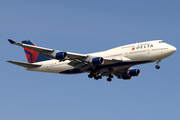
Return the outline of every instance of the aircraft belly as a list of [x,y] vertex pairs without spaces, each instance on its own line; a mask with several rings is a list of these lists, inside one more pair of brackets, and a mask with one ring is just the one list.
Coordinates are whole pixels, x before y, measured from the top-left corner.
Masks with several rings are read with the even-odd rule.
[[42,67],[34,68],[26,68],[26,70],[33,71],[45,72],[54,73],[59,73],[63,71],[69,70],[70,69],[74,69],[74,67],[66,64],[66,63],[62,64],[57,64],[51,65],[53,64],[47,65],[49,64],[45,65],[40,66]]
[[50,71],[53,73],[60,73],[60,72],[72,69],[74,69],[74,67],[67,64],[60,64],[56,65],[50,66]]

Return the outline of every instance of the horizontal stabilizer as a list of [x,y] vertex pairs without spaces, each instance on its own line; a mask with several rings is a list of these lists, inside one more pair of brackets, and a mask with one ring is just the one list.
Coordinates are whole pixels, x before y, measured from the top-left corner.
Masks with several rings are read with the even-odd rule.
[[41,65],[29,63],[20,62],[14,61],[5,61],[19,66],[20,66],[28,68],[40,67]]

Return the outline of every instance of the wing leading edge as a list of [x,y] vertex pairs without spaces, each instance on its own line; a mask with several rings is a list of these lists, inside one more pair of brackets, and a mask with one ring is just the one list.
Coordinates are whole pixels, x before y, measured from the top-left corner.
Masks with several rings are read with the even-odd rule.
[[[20,46],[26,48],[37,51],[45,54],[43,55],[48,57],[53,56],[51,55],[55,54],[59,52],[63,52],[61,51],[55,50],[41,47],[28,45],[26,44],[21,43],[17,43],[14,41],[10,39],[7,40],[11,43],[11,44]],[[84,57],[84,60],[87,56],[88,55],[79,54],[75,53],[67,52],[67,54],[70,60],[73,59],[83,59]]]
[[[11,44],[20,46],[26,48],[40,52],[44,53],[43,56],[49,57],[49,58],[53,56],[56,56],[56,54],[61,52],[64,53],[61,51],[55,50],[41,47],[28,45],[26,44],[21,43],[17,43],[14,41],[10,39],[7,40],[11,43]],[[78,61],[76,60],[83,62],[85,61],[86,62],[91,59],[95,57],[96,56],[91,56],[87,55],[74,53],[70,52],[63,52],[67,54],[68,58],[68,60],[74,60]],[[120,59],[107,58],[103,58],[105,63],[107,64],[111,64],[124,61],[129,60],[129,59],[124,57]],[[56,59],[55,57],[54,59]]]

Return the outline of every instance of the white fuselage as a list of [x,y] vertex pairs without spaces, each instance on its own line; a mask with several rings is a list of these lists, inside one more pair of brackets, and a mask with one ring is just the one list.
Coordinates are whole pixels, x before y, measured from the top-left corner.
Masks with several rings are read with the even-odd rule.
[[[120,63],[124,63],[126,64],[120,64],[112,65],[113,68],[117,69],[120,67],[125,67],[129,66],[129,67],[134,65],[148,63],[148,62],[152,62],[164,59],[173,54],[176,50],[176,48],[166,43],[161,40],[154,40],[156,41],[151,41],[138,43],[122,46],[105,51],[94,53],[87,54],[87,55],[92,56],[102,57],[108,59],[108,58],[122,60],[122,62]],[[63,73],[63,71],[66,71],[76,69],[74,66],[68,65],[69,61],[70,62],[69,60],[61,61],[53,59],[51,60],[41,62],[33,63],[36,64],[40,64],[43,66],[36,68],[26,68],[27,70],[44,72],[57,73]],[[81,71],[84,72],[89,72],[87,71]],[[74,72],[70,73],[73,74],[73,73]],[[82,72],[77,72],[80,73]]]

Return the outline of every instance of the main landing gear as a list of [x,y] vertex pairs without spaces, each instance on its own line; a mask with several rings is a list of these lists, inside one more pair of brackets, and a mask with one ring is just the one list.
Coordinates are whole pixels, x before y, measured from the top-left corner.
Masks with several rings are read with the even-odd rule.
[[[92,73],[91,72],[88,76],[89,78],[93,78],[93,76],[95,80],[103,79],[102,78],[102,76],[100,75],[96,75]],[[107,81],[111,82],[113,77],[114,76],[110,74],[108,78],[107,77]]]
[[94,76],[94,78],[95,80],[102,79],[102,76],[101,75],[98,75]]
[[88,76],[89,78],[93,78],[93,76],[95,80],[102,79],[102,76],[100,75],[95,75],[90,73]]
[[93,78],[93,76],[95,80],[102,79],[102,76],[97,74],[99,74],[99,71],[92,71],[88,76],[89,78]]
[[[90,78],[94,78],[95,80],[102,79],[102,75],[101,77],[100,72],[99,70],[94,70],[96,69],[92,70],[90,74],[87,76]],[[109,74],[109,78],[108,76],[107,81],[111,82],[113,77],[113,75],[111,74]]]
[[111,82],[113,77],[114,76],[110,74],[108,78],[107,77],[107,81]]
[[156,69],[160,69],[159,62],[161,62],[161,60],[159,60],[158,59],[157,64],[155,67]]

